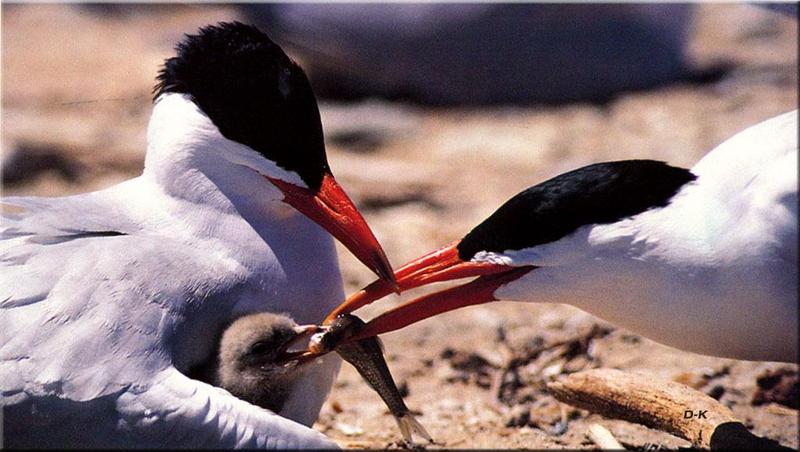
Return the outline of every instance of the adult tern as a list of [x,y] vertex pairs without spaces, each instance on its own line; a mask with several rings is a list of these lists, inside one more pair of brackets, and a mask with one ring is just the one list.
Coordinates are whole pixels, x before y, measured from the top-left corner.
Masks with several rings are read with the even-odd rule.
[[[460,240],[410,262],[396,271],[397,282],[403,291],[438,281],[480,276],[471,282],[421,297],[376,317],[361,331],[360,336],[384,333],[456,308],[498,300],[567,303],[664,344],[702,354],[748,360],[797,362],[798,354],[798,112],[791,111],[744,130],[718,146],[689,170],[654,161],[639,160],[599,163],[566,173],[520,192]],[[328,316],[328,322],[388,294],[394,287],[379,280],[354,295]]]
[[0,389],[6,447],[107,447],[321,447],[334,445],[310,428],[341,364],[336,357],[321,359],[296,385],[277,414],[241,401],[225,391],[185,376],[193,366],[205,361],[214,351],[217,335],[230,320],[242,314],[259,311],[286,312],[298,323],[316,322],[344,298],[333,239],[338,239],[376,274],[393,284],[392,270],[378,242],[352,202],[336,182],[328,166],[317,103],[303,70],[260,30],[240,23],[221,23],[185,37],[159,74],[147,136],[148,144],[143,175],[100,191],[61,198],[6,197],[0,244],[0,335]]

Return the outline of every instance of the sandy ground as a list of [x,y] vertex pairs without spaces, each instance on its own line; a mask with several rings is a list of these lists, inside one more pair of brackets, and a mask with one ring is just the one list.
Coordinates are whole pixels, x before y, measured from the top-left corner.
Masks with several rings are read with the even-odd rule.
[[[689,55],[699,68],[726,62],[731,68],[720,80],[706,84],[678,84],[624,95],[604,105],[582,104],[504,108],[429,108],[377,101],[321,105],[331,166],[340,182],[357,202],[395,266],[463,235],[509,197],[528,186],[569,169],[597,161],[630,158],[653,158],[688,167],[720,142],[743,128],[797,107],[797,22],[743,5],[702,5],[694,22]],[[681,447],[689,444],[668,434],[561,406],[544,390],[544,382],[569,372],[592,367],[610,367],[681,381],[719,398],[755,433],[797,449],[798,411],[772,403],[754,405],[758,375],[783,369],[796,377],[797,365],[744,362],[700,356],[671,349],[612,326],[569,306],[496,303],[449,313],[384,337],[389,364],[398,382],[407,390],[406,401],[442,448],[592,448],[586,434],[588,423],[600,422],[628,447]],[[3,194],[61,195],[105,187],[140,173],[154,73],[182,33],[210,22],[238,17],[233,7],[147,7],[112,15],[88,7],[2,6],[2,142],[5,166]],[[398,447],[399,432],[383,404],[351,367],[345,365],[315,427],[346,447]],[[345,251],[339,254],[348,293],[371,281],[371,274]],[[358,312],[366,319],[401,300],[396,296]],[[558,353],[551,345],[567,339],[576,345],[569,354]],[[27,171],[24,164],[35,161],[49,171]],[[511,357],[523,358],[522,364],[508,365]]]

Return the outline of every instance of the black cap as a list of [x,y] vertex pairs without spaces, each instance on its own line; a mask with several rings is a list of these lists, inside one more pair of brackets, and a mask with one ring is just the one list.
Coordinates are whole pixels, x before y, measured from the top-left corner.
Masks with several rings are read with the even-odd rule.
[[656,207],[665,207],[682,186],[697,178],[689,170],[670,166],[662,162],[650,160],[627,160],[589,165],[560,175],[527,189],[511,198],[489,217],[465,236],[457,246],[460,259],[467,261],[480,251],[499,252],[524,249],[556,241],[585,225],[612,223]]
[[319,189],[324,174],[330,172],[326,157],[321,123],[317,103],[305,73],[282,49],[256,27],[235,22],[202,27],[197,35],[187,35],[176,47],[177,55],[166,60],[157,78],[158,82],[154,90],[155,98],[166,93],[182,93],[188,95],[218,128],[224,137],[248,146],[286,170],[297,172],[311,189]]

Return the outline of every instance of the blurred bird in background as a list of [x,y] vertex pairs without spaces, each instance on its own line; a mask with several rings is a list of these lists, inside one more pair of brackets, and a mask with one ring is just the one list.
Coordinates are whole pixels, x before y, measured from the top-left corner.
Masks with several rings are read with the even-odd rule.
[[605,101],[622,91],[648,88],[667,83],[710,76],[713,72],[695,70],[685,58],[685,47],[693,6],[680,4],[615,5],[479,4],[302,4],[263,4],[242,6],[249,18],[276,32],[276,38],[308,61],[312,80],[322,95],[343,98],[377,96],[437,104],[482,104],[583,101]]

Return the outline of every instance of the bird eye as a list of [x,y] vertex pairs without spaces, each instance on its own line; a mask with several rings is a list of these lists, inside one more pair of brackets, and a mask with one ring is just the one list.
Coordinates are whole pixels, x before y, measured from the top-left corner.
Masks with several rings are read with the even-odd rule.
[[264,341],[258,341],[251,346],[250,350],[250,354],[258,355],[263,354],[269,351],[270,347],[268,343]]

